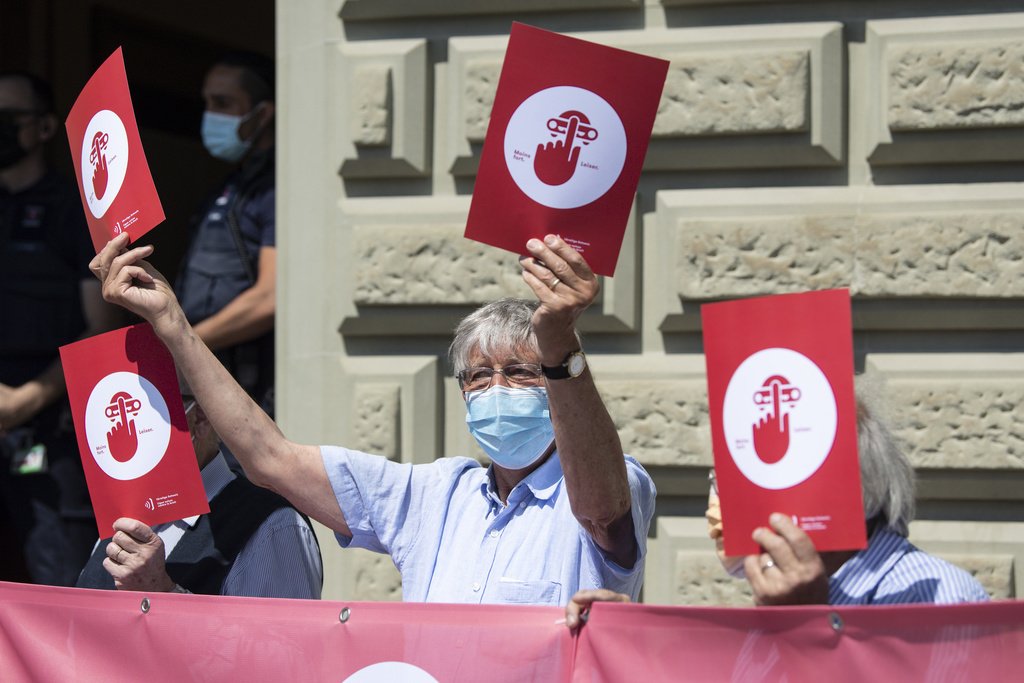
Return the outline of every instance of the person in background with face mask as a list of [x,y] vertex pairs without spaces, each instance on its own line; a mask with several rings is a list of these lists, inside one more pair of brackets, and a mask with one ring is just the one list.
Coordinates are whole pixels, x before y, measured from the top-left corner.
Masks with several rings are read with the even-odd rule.
[[222,58],[208,71],[201,91],[206,104],[201,126],[202,143],[213,157],[236,166],[220,186],[210,193],[193,219],[190,231],[191,242],[180,269],[174,290],[188,319],[200,336],[248,393],[272,416],[274,376],[275,257],[274,64],[271,58],[255,53],[233,53]]
[[579,589],[607,588],[637,598],[643,577],[647,533],[654,510],[654,483],[635,460],[623,454],[614,424],[595,387],[575,330],[576,321],[598,293],[599,282],[580,254],[554,234],[527,242],[528,255],[521,258],[523,277],[535,293],[538,301],[504,300],[488,304],[464,320],[457,328],[451,354],[466,403],[468,428],[493,461],[487,469],[469,458],[443,458],[428,464],[410,465],[334,446],[309,446],[292,443],[229,376],[187,322],[165,280],[145,259],[152,251],[151,245],[128,250],[125,236],[113,239],[94,260],[91,267],[104,284],[104,297],[145,317],[170,350],[210,420],[253,482],[272,489],[334,531],[342,547],[360,547],[389,554],[402,574],[403,598],[408,601],[562,605]]
[[34,75],[18,72],[0,73],[0,502],[0,580],[72,586],[97,536],[95,522],[77,446],[58,348],[82,338],[113,329],[121,323],[121,311],[103,301],[101,291],[87,267],[94,254],[78,186],[48,166],[44,147],[60,133],[51,87]]
[[114,535],[97,543],[75,586],[82,588],[283,598],[320,599],[322,586],[322,563],[316,538],[308,520],[281,497],[232,473],[219,447],[219,439],[202,408],[183,385],[183,398],[188,426],[210,508],[209,513],[151,527],[133,518],[120,518],[114,524]]

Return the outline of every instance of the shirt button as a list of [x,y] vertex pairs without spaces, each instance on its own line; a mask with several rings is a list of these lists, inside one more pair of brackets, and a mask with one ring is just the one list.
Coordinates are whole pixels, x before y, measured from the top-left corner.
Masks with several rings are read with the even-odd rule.
[[474,583],[472,587],[472,588],[474,592],[478,592],[480,589],[480,584],[478,583]]
[[528,504],[524,501],[519,503],[519,507],[521,508],[525,508],[527,505]]
[[490,532],[490,536],[493,538],[494,538],[498,537],[499,533],[497,530],[493,530]]

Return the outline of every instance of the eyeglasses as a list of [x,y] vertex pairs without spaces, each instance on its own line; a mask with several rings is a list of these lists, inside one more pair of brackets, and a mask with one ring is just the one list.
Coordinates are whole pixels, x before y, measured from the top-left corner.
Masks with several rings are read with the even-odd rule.
[[467,368],[457,373],[460,389],[464,391],[476,391],[489,388],[496,373],[501,373],[508,385],[514,387],[526,387],[537,386],[543,378],[541,367],[535,364],[512,364],[498,370],[486,367]]

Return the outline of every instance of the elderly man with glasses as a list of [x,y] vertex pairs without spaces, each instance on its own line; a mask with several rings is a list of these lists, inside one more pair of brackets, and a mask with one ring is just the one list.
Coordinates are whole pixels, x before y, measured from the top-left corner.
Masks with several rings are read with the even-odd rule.
[[588,369],[574,324],[599,291],[598,281],[581,255],[555,235],[527,242],[528,255],[521,258],[524,279],[535,293],[538,301],[504,300],[487,305],[465,319],[458,327],[450,353],[466,400],[468,427],[493,462],[487,469],[468,458],[444,458],[428,464],[409,465],[335,446],[307,446],[290,442],[230,377],[187,323],[166,280],[143,259],[153,251],[150,245],[127,250],[127,236],[117,236],[94,260],[91,267],[103,283],[104,297],[145,317],[170,350],[214,426],[253,482],[282,494],[299,509],[332,529],[342,547],[360,547],[389,554],[402,574],[405,601],[557,605],[565,603],[577,590],[607,588],[637,598],[642,580],[647,533],[654,508],[655,486],[637,462],[623,454],[617,434]]

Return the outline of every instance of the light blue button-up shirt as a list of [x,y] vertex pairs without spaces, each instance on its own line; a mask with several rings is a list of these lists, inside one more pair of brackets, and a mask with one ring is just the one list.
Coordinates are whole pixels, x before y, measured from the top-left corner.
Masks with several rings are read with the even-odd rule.
[[607,558],[573,516],[557,451],[510,492],[506,506],[500,502],[488,469],[468,458],[444,458],[425,465],[399,464],[380,457],[336,447],[321,446],[322,458],[335,494],[353,537],[335,534],[342,547],[360,547],[390,555],[402,575],[404,601],[562,605],[579,589],[608,588],[637,598],[643,577],[647,533],[654,510],[655,489],[651,478],[633,458],[625,455],[638,557],[633,567],[623,569]]

